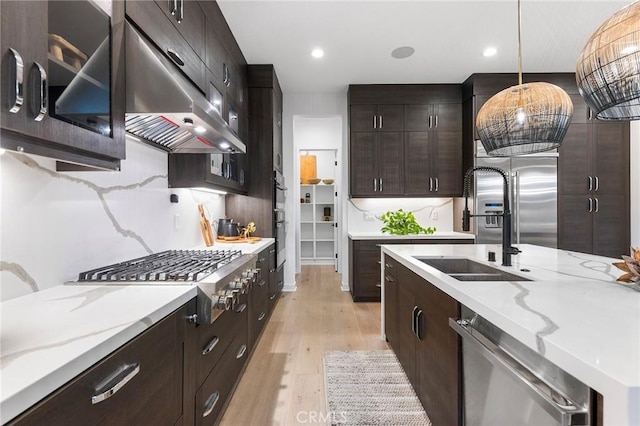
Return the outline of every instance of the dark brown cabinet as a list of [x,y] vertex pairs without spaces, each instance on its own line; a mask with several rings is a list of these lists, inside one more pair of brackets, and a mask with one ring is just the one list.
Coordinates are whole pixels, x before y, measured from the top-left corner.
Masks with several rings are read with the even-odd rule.
[[558,246],[563,249],[614,257],[627,254],[630,241],[629,189],[630,181],[630,131],[628,122],[608,122],[595,120],[591,112],[579,96],[574,96],[573,101],[575,106],[574,119],[559,151],[558,186]]
[[250,334],[249,343],[250,348],[252,351],[268,319],[271,311],[269,302],[270,292],[273,286],[271,283],[272,275],[272,271],[275,267],[275,252],[271,253],[275,248],[275,244],[273,244],[263,250],[257,255],[256,268],[259,272],[253,285],[250,296],[249,331]]
[[274,169],[278,170],[278,162],[282,165],[282,93],[274,67],[270,65],[249,65],[248,69],[249,101],[249,119],[251,123],[247,144],[248,170],[247,197],[234,195],[225,197],[226,214],[243,223],[254,221],[261,237],[275,237],[274,216],[275,201],[274,178]]
[[460,85],[353,85],[349,87],[350,131],[350,196],[355,197],[451,196],[461,195],[462,191],[462,110]]
[[[170,14],[167,8],[170,2],[164,1],[153,2],[149,1],[126,1],[126,12],[129,17],[158,47],[195,85],[201,92],[206,93],[205,80],[205,66],[203,60],[202,40],[205,40],[204,17],[197,2],[186,2],[186,11],[190,14],[185,19],[184,25],[176,23],[175,15]],[[191,41],[200,51],[195,50],[182,33],[186,33]],[[192,21],[187,25],[186,19]]]
[[402,164],[404,156],[403,149],[402,132],[351,132],[350,149],[350,155],[352,159],[350,167],[351,196],[397,196],[403,194],[404,190],[403,180],[404,174]]
[[125,155],[124,116],[124,65],[121,52],[123,32],[120,23],[124,18],[123,2],[113,1],[111,17],[91,1],[62,2],[54,1],[11,2],[0,3],[1,27],[1,73],[3,100],[0,115],[2,133],[1,148],[51,157],[70,164],[66,166],[60,165],[61,170],[72,169],[76,165],[118,170]]
[[459,196],[462,192],[462,106],[459,102],[451,104],[417,105],[405,105],[405,170],[405,193],[410,196]]
[[247,175],[246,166],[246,155],[242,154],[168,154],[168,182],[170,188],[187,188],[202,187],[240,194],[246,194]]
[[452,425],[460,425],[461,412],[459,383],[461,357],[459,337],[448,325],[448,318],[457,318],[461,310],[458,302],[402,265],[385,256],[385,262],[391,267],[393,278],[397,281],[391,283],[397,292],[395,296],[385,301],[385,328],[390,343],[433,424]]
[[130,424],[143,425],[176,424],[183,416],[183,368],[185,331],[187,310],[184,306],[128,343],[14,420],[10,425],[97,425],[119,425]]
[[474,239],[397,239],[375,240],[360,240],[349,238],[349,285],[352,298],[355,302],[376,302],[381,300],[381,267],[380,265],[381,257],[380,245],[387,244],[473,244]]

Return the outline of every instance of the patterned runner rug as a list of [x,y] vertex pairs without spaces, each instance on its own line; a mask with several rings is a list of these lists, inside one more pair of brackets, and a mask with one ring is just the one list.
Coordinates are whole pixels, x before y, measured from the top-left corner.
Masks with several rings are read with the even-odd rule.
[[356,426],[373,425],[432,425],[400,364],[392,350],[378,350],[376,351],[335,351],[326,353],[324,359],[325,385],[328,411],[327,422],[332,425],[352,425]]

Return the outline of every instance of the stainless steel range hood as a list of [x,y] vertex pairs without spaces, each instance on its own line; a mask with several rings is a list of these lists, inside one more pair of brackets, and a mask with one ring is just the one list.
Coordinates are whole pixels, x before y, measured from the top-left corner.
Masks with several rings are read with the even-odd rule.
[[125,126],[127,132],[173,153],[213,153],[246,152],[246,147],[211,104],[180,72],[177,67],[138,32],[127,21],[125,25],[126,75],[126,103]]

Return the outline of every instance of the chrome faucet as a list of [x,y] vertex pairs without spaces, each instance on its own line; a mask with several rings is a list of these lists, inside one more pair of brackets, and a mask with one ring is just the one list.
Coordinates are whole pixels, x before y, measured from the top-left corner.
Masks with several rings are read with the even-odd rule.
[[[502,235],[502,266],[511,266],[511,255],[517,255],[521,251],[517,248],[511,246],[512,237],[510,204],[509,199],[509,187],[508,189],[509,180],[507,174],[503,169],[487,166],[476,166],[468,169],[464,177],[464,188],[465,206],[463,211],[462,224],[463,231],[470,231],[470,218],[473,217],[503,216]],[[504,180],[503,193],[503,213],[487,215],[471,214],[468,207],[470,179],[475,171],[481,171],[494,172],[500,174]]]

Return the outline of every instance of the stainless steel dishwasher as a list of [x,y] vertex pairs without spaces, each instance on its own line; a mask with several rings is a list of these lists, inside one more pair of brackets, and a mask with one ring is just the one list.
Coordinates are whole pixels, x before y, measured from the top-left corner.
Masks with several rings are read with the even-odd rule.
[[589,387],[550,362],[463,305],[461,319],[449,319],[450,326],[462,337],[463,369],[463,417],[465,426],[500,426],[531,425],[539,426],[554,425],[570,426],[589,425]]

